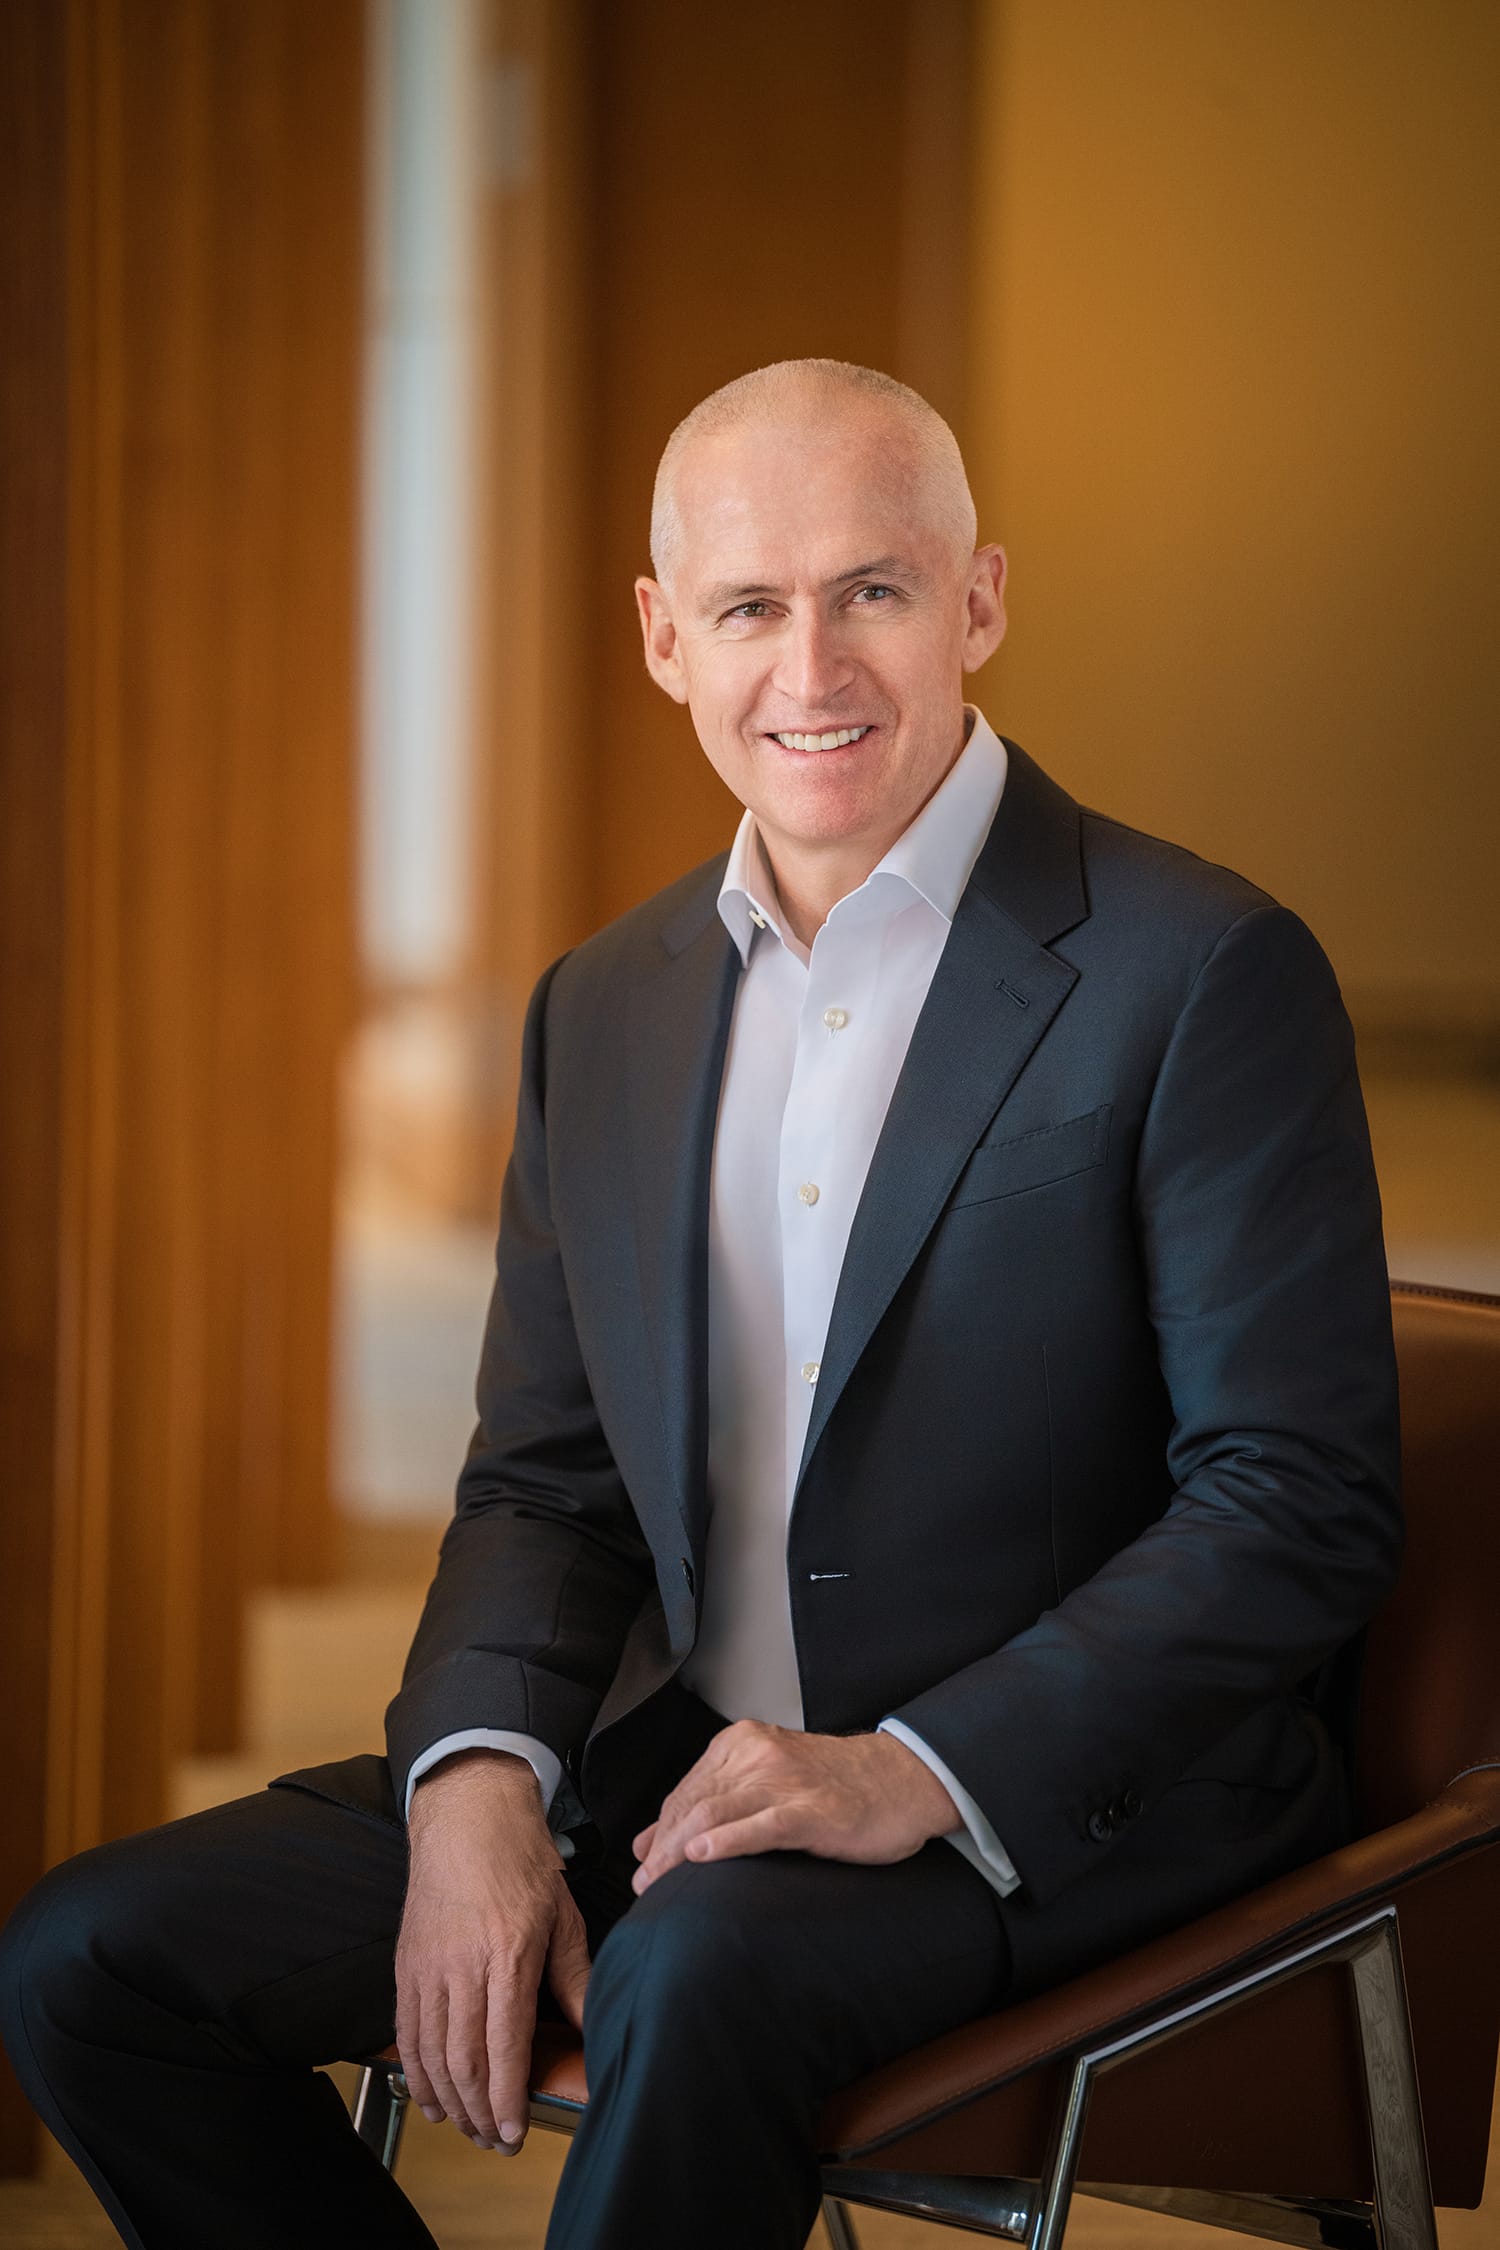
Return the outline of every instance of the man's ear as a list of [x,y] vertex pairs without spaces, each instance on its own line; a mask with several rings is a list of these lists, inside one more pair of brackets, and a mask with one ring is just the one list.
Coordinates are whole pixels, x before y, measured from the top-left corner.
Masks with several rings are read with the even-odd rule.
[[971,566],[966,602],[966,626],[963,651],[963,669],[967,674],[978,670],[1004,639],[1007,623],[1004,598],[1007,565],[1004,550],[995,543],[977,549]]
[[666,593],[659,582],[641,576],[634,582],[642,630],[646,666],[653,680],[678,703],[686,703],[688,694],[679,651],[676,630]]

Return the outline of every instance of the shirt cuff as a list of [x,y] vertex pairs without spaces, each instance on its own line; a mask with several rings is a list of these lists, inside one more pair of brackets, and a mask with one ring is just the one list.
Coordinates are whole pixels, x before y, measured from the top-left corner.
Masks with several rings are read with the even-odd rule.
[[882,1720],[877,1730],[892,1735],[912,1751],[945,1786],[960,1814],[962,1826],[947,1832],[944,1838],[967,1859],[1002,1898],[1017,1890],[1021,1879],[982,1809],[928,1744],[900,1720],[888,1717]]
[[[531,1766],[539,1785],[544,1813],[549,1813],[562,1776],[561,1761],[547,1745],[527,1734],[502,1729],[472,1728],[449,1734],[426,1748],[413,1762],[408,1775],[403,1815],[409,1818],[413,1792],[418,1782],[441,1761],[460,1751],[472,1748],[485,1748],[517,1755]],[[563,1855],[571,1856],[571,1843]],[[554,1837],[561,1850],[563,1841]]]

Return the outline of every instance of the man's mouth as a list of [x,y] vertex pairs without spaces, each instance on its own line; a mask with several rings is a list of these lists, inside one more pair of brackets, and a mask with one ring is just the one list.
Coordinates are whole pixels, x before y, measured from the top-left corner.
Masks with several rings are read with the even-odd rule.
[[790,731],[775,731],[771,737],[786,749],[807,753],[814,753],[847,746],[857,742],[872,729],[868,724],[854,727],[806,733]]

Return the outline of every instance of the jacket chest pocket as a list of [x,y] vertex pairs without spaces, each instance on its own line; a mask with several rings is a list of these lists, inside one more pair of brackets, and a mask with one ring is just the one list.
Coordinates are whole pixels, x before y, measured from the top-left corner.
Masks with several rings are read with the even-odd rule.
[[983,1142],[977,1147],[959,1179],[946,1207],[948,1211],[1048,1185],[1099,1165],[1107,1155],[1112,1104],[1107,1103],[1090,1112],[1007,1139]]

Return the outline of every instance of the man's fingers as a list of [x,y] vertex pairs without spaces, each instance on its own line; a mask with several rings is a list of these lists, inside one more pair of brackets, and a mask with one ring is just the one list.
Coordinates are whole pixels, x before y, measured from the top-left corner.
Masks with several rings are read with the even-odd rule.
[[669,1834],[678,1828],[702,1800],[716,1785],[715,1777],[701,1772],[699,1767],[694,1767],[665,1798],[656,1821],[650,1825],[653,1837]]
[[[759,1722],[741,1721],[721,1730],[665,1799],[656,1821],[636,1839],[639,1856],[648,1856],[654,1842],[679,1830],[704,1804],[733,1791],[760,1796],[773,1789],[783,1789],[798,1778],[797,1760],[806,1738]],[[793,1745],[790,1763],[786,1745]]]
[[493,1975],[488,1988],[486,2030],[487,2107],[494,2123],[487,2143],[507,2153],[515,2153],[523,2142],[529,2120],[529,2076],[535,2025],[536,1977],[509,1972]]
[[779,1849],[808,1849],[780,1807],[768,1807],[715,1827],[691,1839],[686,1848],[686,1856],[691,1863],[703,1863]]
[[687,1860],[725,1855],[700,1850],[702,1839],[752,1819],[758,1822],[759,1843],[746,1848],[764,1850],[795,1840],[788,1837],[786,1812],[782,1804],[766,1805],[762,1791],[743,1786],[714,1795],[705,1795],[682,1820],[669,1828],[665,1818],[659,1825],[653,1847],[631,1881],[637,1896],[673,1867]]
[[582,2030],[584,2001],[591,1968],[583,1919],[570,1893],[559,1883],[560,1901],[549,1947],[548,1972],[551,1987],[568,2021],[578,2030]]
[[750,1722],[741,1722],[720,1730],[663,1801],[657,1820],[650,1829],[672,1828],[682,1821],[706,1796],[726,1786],[735,1768],[757,1749],[767,1731]]
[[471,2129],[462,2099],[453,2080],[448,2059],[448,1994],[443,1986],[428,1990],[424,1997],[418,2035],[421,2073],[429,2087],[436,2115],[431,2108],[424,2111],[434,2123],[446,2116],[466,2131]]
[[638,1860],[643,1860],[648,1856],[660,1826],[660,1820],[652,1822],[635,1836],[632,1843],[632,1850]]
[[453,2122],[474,2138],[488,2145],[496,2139],[496,2121],[491,2112],[489,2096],[490,2075],[486,2039],[485,1992],[466,1977],[462,1982],[448,1987],[444,2058],[447,2078],[457,2106],[445,2105]]
[[418,1986],[409,2004],[398,2006],[397,2037],[396,2042],[403,2072],[412,2098],[430,2122],[439,2122],[445,2113],[421,2057],[420,2040],[420,1990]]
[[665,1806],[661,1818],[653,1825],[652,1840],[632,1880],[632,1887],[638,1896],[650,1883],[682,1861],[685,1846],[690,1837],[700,1832],[714,1817],[713,1809],[719,1800],[704,1799],[672,1818]]

